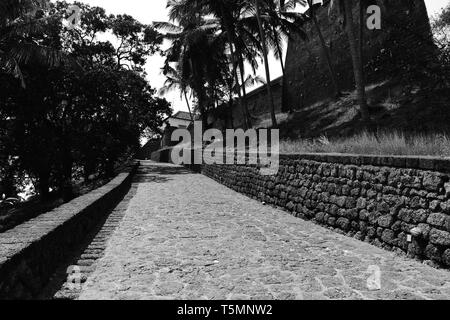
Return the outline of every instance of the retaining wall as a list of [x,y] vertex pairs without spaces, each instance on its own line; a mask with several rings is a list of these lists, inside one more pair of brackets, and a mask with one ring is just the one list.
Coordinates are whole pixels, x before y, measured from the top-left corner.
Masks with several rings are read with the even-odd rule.
[[422,260],[430,260],[450,268],[450,160],[422,157],[389,157],[325,154],[281,155],[279,174],[272,176],[262,176],[259,172],[259,167],[254,165],[204,165],[203,173],[230,188],[271,205],[279,206],[300,218],[311,220],[344,234],[389,250],[405,253],[410,257]]
[[132,177],[139,165],[135,164],[131,166],[106,185],[25,223],[0,235],[0,299],[35,299],[63,260],[84,240],[86,235],[101,221],[103,217],[121,201],[131,187]]

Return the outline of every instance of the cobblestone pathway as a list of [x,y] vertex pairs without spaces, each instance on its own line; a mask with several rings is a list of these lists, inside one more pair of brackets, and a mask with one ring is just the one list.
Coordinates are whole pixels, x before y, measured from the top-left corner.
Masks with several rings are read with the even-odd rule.
[[[303,221],[284,212],[262,204],[237,193],[199,174],[193,174],[177,166],[144,163],[135,181],[132,198],[122,220],[106,245],[105,255],[94,264],[94,268],[83,288],[79,299],[333,299],[450,299],[450,272],[436,269],[335,233],[312,223]],[[368,280],[378,268],[381,272],[381,290],[369,290]]]

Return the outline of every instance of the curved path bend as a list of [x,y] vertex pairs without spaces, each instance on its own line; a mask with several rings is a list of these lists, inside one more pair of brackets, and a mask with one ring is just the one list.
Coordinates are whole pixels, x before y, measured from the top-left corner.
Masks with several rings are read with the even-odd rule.
[[[317,225],[294,217],[283,211],[272,208],[233,191],[202,175],[192,173],[178,166],[142,162],[123,218],[107,242],[104,256],[97,261],[79,296],[80,299],[450,299],[450,272],[436,269],[338,234]],[[380,282],[375,281],[379,274]]]

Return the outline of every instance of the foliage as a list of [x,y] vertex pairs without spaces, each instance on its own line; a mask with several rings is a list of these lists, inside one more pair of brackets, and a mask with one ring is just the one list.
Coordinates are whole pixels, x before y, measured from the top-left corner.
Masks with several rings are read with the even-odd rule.
[[376,135],[372,133],[364,132],[349,138],[341,139],[329,139],[325,136],[318,139],[302,140],[285,140],[280,142],[280,153],[338,153],[361,154],[384,155],[412,155],[450,157],[450,136],[442,134],[432,134],[428,135],[412,134],[409,135],[401,132],[380,132]]
[[[260,32],[256,10],[255,1],[241,0],[177,0],[168,2],[171,22],[159,22],[154,25],[164,33],[166,38],[171,41],[171,46],[167,53],[167,60],[165,70],[177,70],[180,78],[178,83],[182,85],[182,92],[190,88],[194,94],[197,104],[197,109],[202,114],[205,121],[208,111],[215,109],[229,99],[230,107],[233,100],[227,98],[237,95],[247,121],[247,126],[252,126],[246,103],[246,80],[250,72],[245,68],[249,66],[254,75],[262,59],[267,60],[265,47],[273,50],[278,58],[282,57],[283,38],[291,36],[294,32],[305,37],[302,27],[304,20],[302,15],[284,11],[292,6],[292,1],[282,4],[277,1],[267,0],[259,1],[261,14],[259,18],[263,25],[264,32]],[[175,68],[170,63],[177,63]],[[270,84],[270,78],[265,82]]]
[[[16,34],[6,42],[1,43],[0,49],[7,53],[15,43],[31,43],[62,53],[68,59],[62,59],[57,63],[46,63],[50,59],[42,60],[31,54],[17,60],[25,87],[7,71],[0,72],[0,120],[2,124],[0,132],[1,166],[0,178],[8,193],[16,192],[5,186],[18,185],[25,175],[30,177],[42,196],[46,197],[51,189],[59,191],[66,200],[72,197],[72,183],[81,167],[82,176],[87,180],[92,174],[112,175],[116,161],[125,154],[134,152],[139,148],[141,135],[149,131],[157,132],[165,116],[172,112],[166,100],[155,97],[156,92],[145,79],[144,65],[148,56],[158,51],[162,38],[151,26],[143,25],[127,15],[108,16],[103,9],[78,3],[83,12],[81,25],[73,30],[65,29],[62,23],[68,4],[64,2],[58,2],[41,9],[46,18],[39,28]],[[118,44],[100,40],[99,34],[106,32],[115,37]],[[37,17],[33,17],[32,21],[35,25]],[[49,54],[50,50],[41,54]]]
[[445,68],[447,75],[446,79],[450,84],[450,3],[440,14],[432,19],[432,28],[435,40],[435,42],[439,48],[441,64]]

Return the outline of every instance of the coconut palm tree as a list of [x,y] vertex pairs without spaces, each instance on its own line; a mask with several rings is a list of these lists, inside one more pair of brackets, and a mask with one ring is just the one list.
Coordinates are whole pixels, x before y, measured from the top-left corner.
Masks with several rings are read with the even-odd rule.
[[[269,30],[267,38],[268,44],[275,53],[275,58],[278,59],[281,65],[283,86],[284,86],[285,74],[285,68],[283,58],[283,49],[284,39],[292,39],[294,35],[300,38],[300,39],[307,40],[307,35],[303,27],[307,20],[304,14],[298,13],[294,11],[296,4],[295,0],[284,1],[282,0],[265,0],[264,2],[266,5],[262,7],[263,11],[261,17],[265,24],[265,29]],[[282,110],[293,110],[285,105],[284,98],[282,104]]]
[[275,111],[275,107],[274,100],[272,92],[271,84],[270,69],[268,60],[268,56],[266,42],[266,36],[264,31],[261,17],[260,6],[259,0],[254,0],[254,4],[256,9],[256,15],[258,22],[259,30],[261,41],[263,55],[265,67],[266,81],[267,82],[266,86],[269,100],[271,108],[271,113],[272,127],[277,128],[278,126]]
[[[251,118],[248,110],[246,88],[243,84],[247,75],[245,62],[249,62],[254,73],[258,66],[258,57],[264,60],[267,82],[267,87],[271,110],[272,123],[275,128],[277,125],[274,101],[270,85],[270,70],[267,57],[269,49],[274,49],[276,55],[280,57],[284,68],[282,57],[282,33],[289,36],[291,30],[301,30],[299,21],[305,17],[298,15],[293,17],[292,13],[278,12],[274,12],[270,0],[259,1],[239,0],[176,0],[168,3],[171,19],[187,25],[192,19],[188,17],[196,14],[216,18],[221,28],[221,34],[225,40],[228,54],[231,65],[231,73],[234,83],[233,87],[238,98],[238,103],[243,111],[246,127],[252,127]],[[273,23],[276,27],[268,28]],[[280,3],[274,6],[281,8]]]
[[220,35],[226,45],[225,51],[231,64],[231,73],[234,83],[232,87],[238,97],[239,108],[243,111],[245,128],[251,127],[251,121],[246,101],[240,89],[239,70],[241,75],[241,83],[245,74],[243,58],[249,59],[252,65],[256,64],[255,50],[250,49],[246,44],[254,35],[244,27],[239,21],[243,14],[246,2],[243,0],[179,0],[169,2],[170,16],[171,20],[186,21],[191,20],[187,17],[195,12],[200,13],[205,16],[213,16],[220,25],[221,30]]
[[[331,55],[330,50],[326,43],[316,15],[316,9],[315,4],[313,0],[306,0],[307,4],[309,8],[309,14],[312,20],[317,33],[319,37],[321,47],[329,72],[330,76],[335,92],[336,96],[340,96],[341,94],[340,88],[338,82],[336,73],[331,59]],[[305,0],[300,0],[301,3],[305,3]]]
[[0,27],[3,27],[12,22],[19,17],[43,7],[48,4],[48,0],[25,0],[21,1],[13,0],[2,0],[0,3]]
[[188,96],[189,87],[185,81],[182,77],[179,71],[173,68],[168,65],[164,65],[163,72],[167,79],[166,80],[163,87],[159,91],[159,95],[164,95],[169,92],[175,90],[180,90],[180,98],[184,98],[190,115],[191,121],[194,122],[195,120],[190,104]]
[[66,55],[60,50],[35,43],[32,39],[32,35],[40,32],[47,22],[58,17],[43,14],[48,9],[50,4],[49,0],[24,0],[20,1],[14,0],[2,0],[0,3],[0,68],[21,80],[22,87],[25,87],[25,83],[20,66],[21,63],[26,64],[31,61],[35,61],[50,66],[56,66],[65,60],[70,61]]
[[[284,77],[284,64],[282,58],[282,40],[283,36],[289,37],[295,32],[305,39],[306,35],[302,28],[305,18],[301,15],[290,13],[284,10],[293,6],[293,2],[286,3],[282,1],[266,0],[255,0],[248,1],[248,5],[255,14],[252,18],[256,18],[258,40],[256,45],[262,53],[265,69],[267,94],[269,99],[272,125],[275,129],[277,125],[274,100],[271,85],[270,68],[268,60],[268,54],[269,48],[273,49],[276,56],[280,61]],[[250,20],[246,23],[250,27],[253,25]]]
[[154,23],[155,27],[164,32],[164,37],[172,42],[171,46],[166,53],[166,67],[172,62],[177,63],[177,73],[184,88],[190,87],[195,95],[199,110],[202,116],[203,127],[206,131],[207,125],[207,114],[208,110],[214,107],[214,98],[220,86],[224,85],[223,72],[224,65],[226,65],[225,48],[225,43],[223,35],[220,31],[220,26],[215,19],[208,19],[204,18],[205,15],[195,10],[185,10],[184,3],[180,1],[170,3],[170,17],[173,21],[177,21],[179,25],[168,22],[160,22]]
[[362,59],[362,51],[358,45],[356,29],[354,22],[353,11],[354,2],[350,0],[332,0],[330,6],[331,10],[337,2],[338,7],[344,18],[345,29],[348,38],[349,44],[353,67],[358,102],[363,122],[368,126],[370,121],[370,116],[367,102],[365,84],[365,80]]
[[273,48],[276,58],[280,61],[283,77],[285,73],[285,68],[283,58],[283,47],[284,39],[291,38],[295,35],[300,37],[303,40],[307,40],[307,35],[304,29],[304,25],[307,21],[305,15],[294,11],[296,4],[295,0],[284,1],[282,0],[265,0],[266,6],[263,7],[262,19],[267,23],[265,28],[271,30],[268,34],[268,44]]
[[[234,78],[235,86],[235,90],[238,96],[238,100],[240,107],[243,111],[245,127],[247,128],[251,128],[252,124],[247,101],[245,87],[242,85],[243,95],[241,89],[238,67],[240,70],[242,84],[245,73],[243,58],[247,50],[249,52],[248,45],[244,43],[246,38],[245,35],[249,35],[246,29],[242,27],[242,23],[239,23],[243,14],[242,10],[245,10],[245,1],[239,0],[225,1],[227,0],[207,0],[209,11],[220,19],[223,30],[226,35],[232,64],[232,74]],[[243,37],[238,36],[242,32]]]

